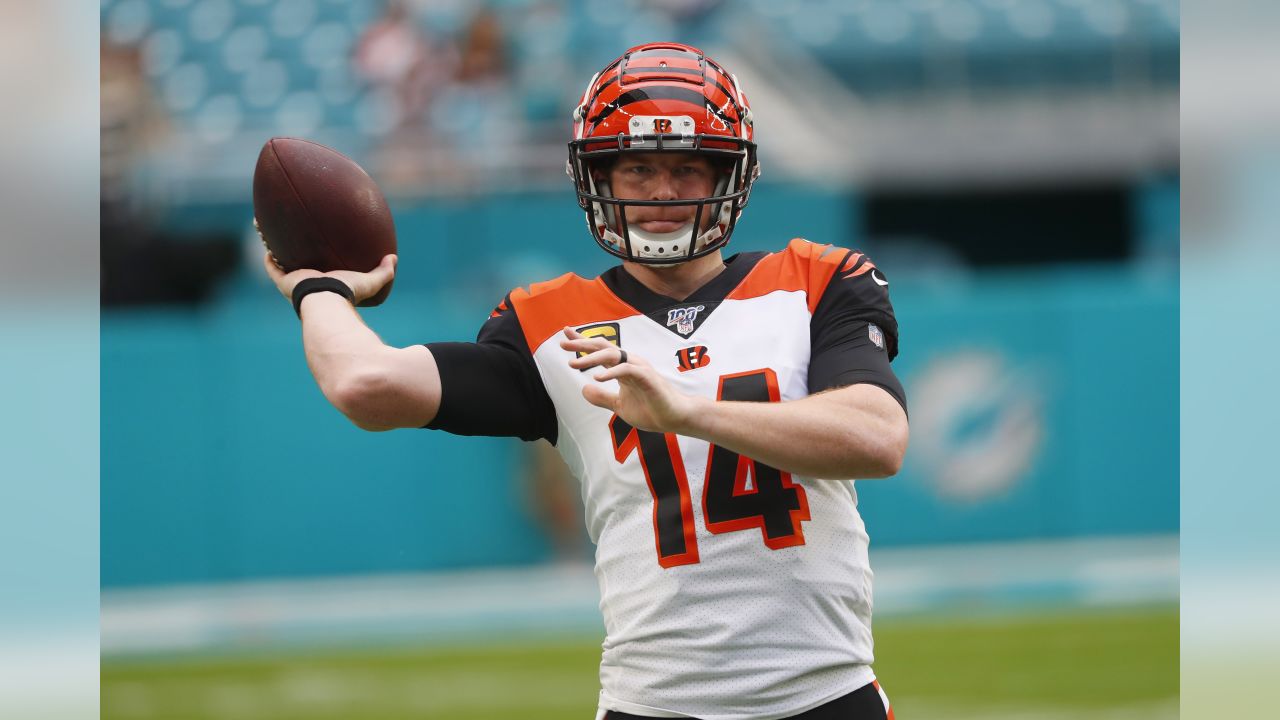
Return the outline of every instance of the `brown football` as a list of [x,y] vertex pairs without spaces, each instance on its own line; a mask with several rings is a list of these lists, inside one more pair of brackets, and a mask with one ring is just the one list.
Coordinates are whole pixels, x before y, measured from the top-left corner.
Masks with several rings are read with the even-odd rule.
[[[261,150],[254,173],[253,200],[255,220],[262,239],[285,272],[306,268],[323,271],[348,270],[366,272],[375,269],[385,255],[395,253],[397,245],[393,219],[383,194],[372,178],[354,161],[329,147],[303,139],[278,137],[268,140]],[[359,304],[367,307],[381,304],[390,293],[392,283],[388,283],[380,292]]]

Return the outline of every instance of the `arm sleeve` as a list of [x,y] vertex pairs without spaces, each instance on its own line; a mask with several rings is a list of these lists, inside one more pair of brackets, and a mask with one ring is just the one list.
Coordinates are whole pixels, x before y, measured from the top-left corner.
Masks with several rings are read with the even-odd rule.
[[425,427],[460,435],[503,436],[518,437],[526,441],[545,439],[554,445],[557,439],[558,426],[555,410],[523,336],[517,316],[508,298],[482,327],[475,343],[444,342],[427,344],[436,361],[441,381],[441,402],[435,418]]
[[882,272],[863,256],[850,253],[849,258],[858,258],[854,263],[843,262],[826,287],[811,319],[811,357],[809,371],[809,388],[811,393],[859,383],[868,383],[884,388],[907,410],[904,388],[889,365],[898,353],[898,327],[887,289],[888,283]]

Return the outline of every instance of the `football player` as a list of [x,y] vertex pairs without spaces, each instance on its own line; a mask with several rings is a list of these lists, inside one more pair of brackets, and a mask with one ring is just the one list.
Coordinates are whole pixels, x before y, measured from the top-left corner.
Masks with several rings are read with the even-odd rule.
[[465,435],[510,436],[552,442],[581,483],[606,629],[600,672],[599,718],[807,719],[882,720],[893,715],[872,671],[872,572],[853,479],[892,477],[902,462],[908,435],[904,390],[889,366],[898,348],[898,332],[883,273],[862,253],[796,239],[777,252],[722,255],[759,174],[751,109],[735,77],[694,47],[656,42],[632,48],[593,77],[574,112],[568,166],[592,238],[622,263],[592,280],[571,274],[513,291],[495,308],[473,343],[437,342],[405,348],[386,347],[363,323],[351,303],[373,295],[394,276],[394,255],[371,273],[298,271],[283,275],[267,256],[264,267],[300,313],[307,361],[326,397],[358,426],[368,430],[427,427]]

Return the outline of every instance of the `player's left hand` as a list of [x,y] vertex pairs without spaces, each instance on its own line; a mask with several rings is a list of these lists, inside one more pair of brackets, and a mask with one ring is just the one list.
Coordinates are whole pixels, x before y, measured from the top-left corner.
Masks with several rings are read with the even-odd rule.
[[[568,365],[579,370],[596,367],[605,368],[592,376],[598,383],[617,379],[620,392],[612,393],[597,384],[587,384],[583,389],[583,397],[593,405],[613,411],[629,424],[639,429],[656,432],[680,433],[696,411],[697,398],[679,392],[644,359],[633,355],[624,355],[619,347],[602,338],[589,338],[566,326],[560,345],[564,350],[588,353],[570,360]],[[620,362],[625,356],[626,362]]]

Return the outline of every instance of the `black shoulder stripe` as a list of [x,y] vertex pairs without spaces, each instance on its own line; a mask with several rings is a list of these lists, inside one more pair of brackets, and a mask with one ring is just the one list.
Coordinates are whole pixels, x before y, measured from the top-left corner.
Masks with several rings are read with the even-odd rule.
[[509,292],[504,298],[491,312],[489,318],[491,319],[509,311],[514,313],[514,306]]
[[[848,279],[854,276],[862,266],[868,262],[867,255],[858,254],[855,262],[849,265],[850,257],[846,256],[846,259],[842,261],[839,272],[841,279]],[[855,255],[854,251],[850,251],[850,255]]]

